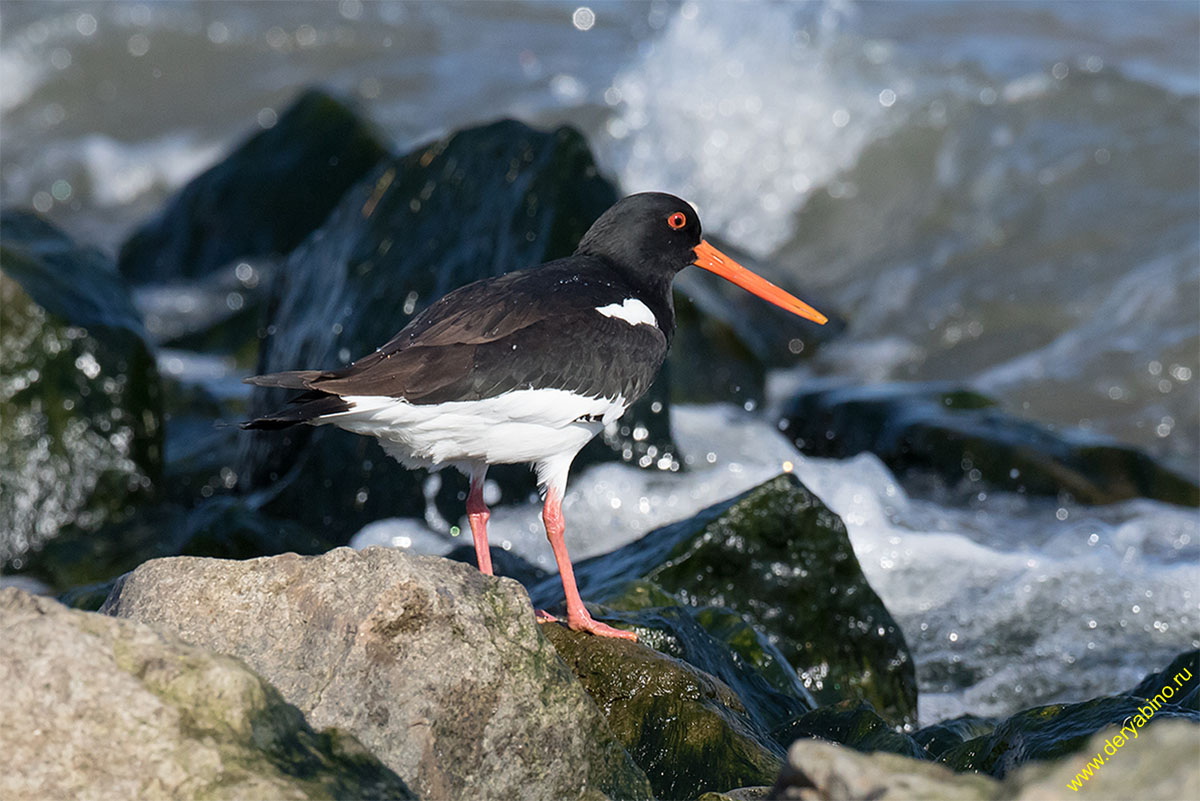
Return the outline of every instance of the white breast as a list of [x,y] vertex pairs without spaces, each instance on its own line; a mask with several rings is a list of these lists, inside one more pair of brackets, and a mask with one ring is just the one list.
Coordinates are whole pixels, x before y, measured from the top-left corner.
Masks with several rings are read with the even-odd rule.
[[627,298],[620,304],[611,304],[601,307],[597,307],[596,311],[605,316],[620,319],[632,325],[645,324],[655,326],[657,322],[653,312],[641,301],[635,298]]

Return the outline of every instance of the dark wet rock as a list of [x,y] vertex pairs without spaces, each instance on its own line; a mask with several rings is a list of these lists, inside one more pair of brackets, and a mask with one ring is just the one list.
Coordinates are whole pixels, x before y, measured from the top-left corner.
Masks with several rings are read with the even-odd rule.
[[[713,607],[691,607],[650,581],[634,581],[592,599],[607,622],[637,632],[641,643],[682,661],[721,680],[734,691],[751,717],[764,732],[816,706],[816,701],[800,681],[795,671],[775,646],[740,615],[729,609]],[[538,586],[536,598],[545,600],[548,607],[560,592],[556,575]]]
[[[1125,694],[1139,698],[1152,699],[1160,704],[1176,706],[1194,711],[1200,712],[1200,656],[1200,651],[1196,649],[1179,654],[1164,670],[1149,674],[1137,685]],[[1169,688],[1170,694],[1164,693],[1164,688]]]
[[[548,573],[518,555],[497,546],[491,546],[489,550],[495,575],[514,579],[527,588],[535,585],[546,578]],[[468,564],[477,568],[477,557],[473,545],[462,545],[445,554],[446,558]]]
[[791,474],[783,475],[737,497],[705,509],[692,518],[655,530],[617,551],[577,564],[576,573],[584,598],[602,598],[635,579],[648,579],[692,606],[725,607],[741,615],[774,643],[821,704],[847,699],[868,701],[891,724],[914,721],[917,695],[913,663],[902,633],[863,575],[841,520]]
[[131,303],[126,286],[109,260],[97,251],[76,246],[66,235],[33,213],[6,210],[0,223],[0,306],[4,310],[0,336],[0,498],[0,564],[35,563],[38,557],[21,555],[51,540],[69,525],[87,533],[127,516],[133,507],[157,497],[162,468],[161,392],[159,378],[139,315]]
[[0,749],[6,766],[0,773],[0,797],[13,800],[84,797],[98,799],[160,798],[201,799],[415,798],[402,779],[364,749],[353,736],[334,730],[317,731],[280,694],[239,660],[194,647],[137,622],[71,610],[52,600],[8,588],[0,590],[0,679],[6,691],[0,695]]
[[1120,727],[1133,719],[1143,708],[1151,713],[1146,720],[1152,725],[1172,717],[1200,721],[1200,713],[1176,706],[1165,705],[1156,710],[1151,709],[1146,699],[1129,696],[1109,696],[1078,703],[1046,705],[1025,710],[1000,722],[991,733],[969,740],[944,752],[937,760],[959,771],[974,771],[1002,778],[1026,762],[1050,760],[1078,752],[1097,731],[1112,726]]
[[770,797],[774,799],[799,799],[803,801],[907,801],[912,798],[927,801],[987,801],[1000,798],[1001,783],[986,776],[959,775],[943,766],[891,753],[862,753],[851,748],[817,739],[800,739],[790,746],[786,765],[772,788]]
[[926,750],[911,736],[895,731],[867,704],[846,701],[813,710],[777,728],[772,734],[779,743],[787,745],[801,738],[816,738],[845,745],[863,752],[886,752],[908,757],[923,759],[928,757]]
[[913,734],[913,739],[923,747],[928,757],[935,759],[950,749],[974,738],[990,734],[996,727],[999,719],[979,717],[971,715],[964,715],[957,718],[940,722],[923,728]]
[[[618,198],[614,186],[599,175],[586,144],[578,132],[565,128],[547,134],[509,120],[456,133],[380,165],[367,179],[350,191],[322,228],[292,254],[274,283],[269,332],[258,367],[260,373],[308,367],[336,367],[377,348],[438,297],[463,284],[569,255],[592,222]],[[346,538],[366,522],[388,516],[423,516],[426,502],[419,476],[394,463],[373,441],[328,428],[249,434],[239,472],[247,489],[271,488],[278,493],[269,508],[327,528]],[[669,467],[677,462],[670,439],[666,390],[659,387],[627,414],[615,431],[594,446],[607,454]],[[494,468],[489,476],[499,482],[506,500],[526,500],[534,486],[528,469]],[[459,518],[467,484],[452,470],[441,481],[442,515]],[[267,412],[287,398],[286,392],[256,387],[251,413]],[[649,432],[645,439],[632,436],[639,425]]]
[[867,450],[877,455],[896,473],[907,476],[932,474],[951,486],[983,483],[1003,490],[1040,495],[1067,495],[1082,503],[1109,503],[1139,496],[1189,506],[1200,505],[1200,486],[1162,465],[1139,449],[1118,445],[1082,430],[1056,431],[1044,425],[1015,417],[995,408],[993,400],[958,385],[934,384],[894,384],[827,388],[800,394],[784,410],[781,428],[805,454],[842,459]]
[[340,548],[315,558],[287,555],[241,562],[190,558],[153,560],[124,577],[103,608],[107,613],[139,620],[191,642],[241,659],[270,681],[317,726],[334,726],[353,734],[424,798],[647,798],[651,793],[645,777],[616,740],[598,710],[538,629],[527,595],[515,581],[484,576],[468,565],[376,547],[359,552]]
[[301,94],[271,128],[255,133],[226,158],[187,184],[154,219],[139,228],[121,248],[119,263],[121,273],[134,283],[163,282],[184,278],[200,277],[239,258],[286,254],[320,225],[344,193],[387,154],[387,146],[373,128],[342,102],[321,91],[310,89]]
[[133,290],[134,301],[145,317],[146,328],[152,339],[161,347],[210,354],[231,355],[240,367],[250,369],[257,363],[260,338],[263,333],[271,278],[279,265],[273,261],[260,257],[253,259],[240,259],[212,270],[202,277],[139,286]]
[[241,559],[287,552],[317,555],[337,545],[326,537],[292,521],[273,517],[254,508],[242,497],[221,494],[191,505],[164,503],[140,507],[128,518],[91,532],[72,527],[44,546],[31,560],[26,572],[59,590],[108,581],[132,569],[148,559],[180,555]]
[[782,752],[755,723],[732,690],[714,677],[643,645],[571,631],[558,623],[542,627],[545,634],[604,714],[613,731],[646,774],[657,797],[670,799],[693,798],[704,792],[727,790],[771,781],[780,768]]

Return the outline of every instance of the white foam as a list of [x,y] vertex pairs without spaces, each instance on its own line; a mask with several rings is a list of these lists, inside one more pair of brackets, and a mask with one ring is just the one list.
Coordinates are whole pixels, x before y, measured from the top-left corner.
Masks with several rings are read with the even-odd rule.
[[[787,4],[749,8],[737,3],[686,4],[670,21],[662,35],[644,47],[641,59],[618,74],[606,96],[615,106],[601,157],[615,168],[625,191],[657,190],[674,192],[696,203],[709,230],[717,230],[760,255],[768,253],[790,234],[792,217],[812,191],[823,187],[856,161],[863,148],[902,119],[908,83],[893,64],[862,59],[862,42],[840,31],[848,4],[826,4],[809,26],[800,18],[811,11]],[[902,99],[888,108],[878,98],[886,86]]]

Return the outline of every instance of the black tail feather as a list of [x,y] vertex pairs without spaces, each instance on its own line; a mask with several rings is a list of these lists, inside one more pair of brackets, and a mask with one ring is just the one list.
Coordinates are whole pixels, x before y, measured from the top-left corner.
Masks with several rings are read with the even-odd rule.
[[322,417],[347,411],[353,406],[340,396],[309,391],[291,400],[289,407],[277,411],[269,415],[241,423],[241,429],[276,430],[303,423],[310,423]]

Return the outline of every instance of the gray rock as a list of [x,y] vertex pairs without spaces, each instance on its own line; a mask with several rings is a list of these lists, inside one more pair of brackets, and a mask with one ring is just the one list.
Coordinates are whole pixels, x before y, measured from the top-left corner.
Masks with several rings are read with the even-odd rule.
[[960,775],[941,765],[883,752],[864,754],[847,747],[816,739],[802,739],[793,743],[788,752],[788,761],[772,793],[772,798],[811,801],[855,801],[863,799],[921,799],[925,801],[980,801],[997,797],[1000,783],[991,778],[968,774]]
[[208,799],[415,798],[400,778],[344,733],[312,731],[299,711],[237,659],[210,653],[137,623],[69,609],[52,600],[9,587],[0,591],[0,687],[0,755],[0,797],[10,801],[53,798],[123,799],[138,798]]
[[526,592],[515,581],[486,577],[464,564],[380,548],[356,551],[340,548],[314,558],[291,554],[241,562],[184,557],[150,561],[123,578],[101,611],[150,623],[194,643],[239,657],[268,679],[317,726],[339,726],[354,734],[421,795],[433,798],[530,799],[651,797],[648,781],[613,736],[602,715],[538,629]]

